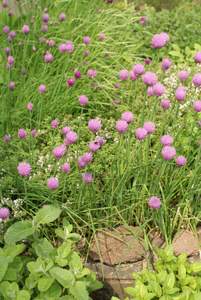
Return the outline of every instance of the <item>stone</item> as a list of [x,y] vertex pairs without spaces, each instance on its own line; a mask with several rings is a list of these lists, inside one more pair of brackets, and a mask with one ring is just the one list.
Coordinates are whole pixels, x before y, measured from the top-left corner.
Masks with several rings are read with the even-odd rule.
[[180,255],[181,253],[185,253],[189,256],[193,256],[198,254],[200,249],[199,241],[197,236],[192,232],[188,230],[182,230],[176,234],[173,240],[173,246],[174,252],[176,255]]
[[113,230],[107,230],[96,233],[92,241],[91,246],[89,252],[89,257],[94,261],[99,261],[103,263],[111,266],[123,263],[132,262],[136,262],[145,258],[146,254],[145,250],[141,241],[142,233],[138,227],[125,227],[121,226]]
[[165,240],[162,235],[158,230],[152,230],[151,232],[150,230],[149,236],[148,234],[152,247],[155,248],[159,248],[163,246],[165,242]]

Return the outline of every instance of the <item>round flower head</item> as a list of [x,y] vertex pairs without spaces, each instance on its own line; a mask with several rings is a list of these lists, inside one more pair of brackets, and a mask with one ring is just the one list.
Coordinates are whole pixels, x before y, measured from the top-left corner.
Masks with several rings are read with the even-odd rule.
[[1,220],[5,220],[9,218],[10,214],[10,212],[8,208],[4,207],[0,208],[0,218]]
[[53,177],[52,177],[48,179],[47,184],[48,188],[51,190],[56,190],[59,186],[59,182],[57,178]]
[[86,45],[90,44],[91,40],[89,36],[84,36],[83,39],[83,43]]
[[178,73],[178,77],[180,81],[184,81],[188,79],[189,75],[189,72],[185,70],[183,70]]
[[196,53],[194,57],[195,62],[199,64],[201,63],[201,52],[200,51]]
[[195,74],[192,80],[193,84],[197,87],[201,86],[201,73],[196,73],[198,74]]
[[170,108],[171,104],[172,103],[168,100],[170,99],[162,99],[160,104],[163,109],[166,110]]
[[48,13],[44,13],[42,17],[42,21],[45,23],[48,23],[49,19],[49,17]]
[[29,176],[31,172],[31,168],[30,164],[25,162],[20,162],[22,163],[19,163],[17,168],[18,172],[19,175],[24,177],[28,177]]
[[11,136],[9,134],[5,134],[7,135],[4,135],[3,139],[4,143],[9,143],[11,140]]
[[133,113],[129,111],[127,111],[123,113],[122,112],[121,119],[127,122],[128,123],[129,123],[133,122],[134,118]]
[[70,164],[66,162],[66,163],[63,164],[61,168],[63,172],[67,174],[70,173]]
[[97,142],[97,141],[93,141],[89,143],[89,147],[90,151],[95,152],[100,149],[101,146],[100,143]]
[[7,0],[3,0],[2,3],[3,8],[7,8],[9,4],[9,1]]
[[161,205],[161,201],[160,198],[156,197],[157,196],[153,196],[149,198],[148,202],[148,206],[153,209],[159,209]]
[[176,165],[180,167],[186,165],[187,161],[187,159],[183,156],[178,156],[176,159]]
[[172,144],[174,140],[174,138],[172,136],[168,135],[163,135],[160,139],[161,144],[164,146],[168,146],[172,145]]
[[59,52],[63,53],[67,52],[67,47],[65,43],[63,43],[59,45]]
[[71,131],[70,127],[63,127],[61,131],[62,134],[65,135]]
[[66,146],[62,144],[63,145],[60,145],[53,149],[53,154],[56,159],[61,159],[64,155],[66,151]]
[[153,86],[149,86],[147,89],[147,96],[152,97],[150,96],[154,96],[154,93]]
[[153,72],[148,71],[146,72],[142,75],[142,79],[145,84],[151,86],[155,85],[156,84],[158,79],[156,74]]
[[144,128],[137,128],[135,131],[135,135],[138,140],[144,140],[147,135],[148,134],[146,129]]
[[102,33],[99,33],[98,37],[99,41],[104,41],[106,37],[105,33],[101,32]]
[[33,107],[33,104],[30,102],[29,102],[26,107],[27,107],[27,110],[32,111]]
[[72,41],[67,41],[66,44],[66,50],[68,53],[72,53],[74,50],[74,46]]
[[152,38],[151,43],[151,47],[157,49],[164,47],[168,42],[169,41],[169,37],[167,33],[161,32],[163,33],[157,34],[155,34]]
[[72,87],[75,83],[75,79],[73,78],[69,78],[66,83],[68,86],[68,87]]
[[82,159],[86,164],[89,164],[93,159],[93,154],[91,152],[87,152],[83,154]]
[[51,121],[51,127],[52,129],[56,129],[58,126],[59,125],[59,121],[56,119],[55,119]]
[[133,70],[136,75],[140,75],[144,74],[145,70],[143,65],[141,64],[137,64],[133,66]]
[[78,158],[78,167],[81,169],[85,168],[86,164],[87,165],[86,161],[84,161],[83,156],[82,156]]
[[89,184],[93,182],[93,175],[90,173],[86,173],[82,174],[82,179],[84,183]]
[[96,143],[99,143],[100,146],[103,146],[106,142],[106,141],[103,137],[97,136],[95,140]]
[[89,119],[88,126],[89,130],[93,132],[94,133],[98,132],[101,128],[102,127],[101,120],[97,119],[91,119],[90,121]]
[[146,16],[141,16],[139,22],[140,24],[144,26],[145,25],[146,25],[148,21],[148,17]]
[[47,63],[51,63],[54,59],[53,55],[49,52],[47,52],[44,56],[44,62]]
[[118,120],[116,123],[116,130],[121,134],[125,133],[127,131],[128,127],[128,123],[124,120]]
[[25,139],[27,135],[26,131],[22,128],[21,127],[18,131],[18,137],[21,139]]
[[181,86],[177,88],[175,94],[176,99],[179,101],[184,101],[186,96],[186,88],[182,86]]
[[153,91],[155,96],[161,96],[165,93],[165,89],[164,85],[158,82],[159,83],[156,83],[153,87]]
[[14,90],[16,86],[15,82],[11,81],[11,83],[10,81],[8,86],[11,91],[13,91]]
[[76,133],[77,132],[71,131],[67,133],[66,136],[65,142],[67,146],[68,145],[73,144],[77,141],[78,137]]
[[36,129],[32,129],[31,132],[32,137],[36,137],[37,133],[37,130]]
[[80,95],[82,96],[79,96],[79,102],[81,106],[86,106],[87,105],[89,101],[87,96],[83,95]]
[[87,72],[88,77],[91,78],[95,78],[97,75],[97,71],[93,69],[89,69]]
[[3,32],[7,34],[11,31],[10,30],[9,25],[8,27],[7,25],[3,27]]
[[46,92],[46,86],[43,84],[41,84],[38,89],[39,93],[41,93],[42,94]]
[[129,74],[128,70],[124,69],[120,71],[119,74],[119,79],[122,81],[124,81],[128,79],[129,75]]
[[74,73],[75,78],[77,79],[81,78],[81,72],[78,70],[77,69]]
[[24,34],[28,34],[30,31],[30,29],[28,25],[23,25],[22,30],[22,31]]
[[60,23],[61,22],[65,21],[66,17],[65,13],[61,12],[63,13],[60,13],[59,18]]
[[134,81],[138,78],[137,77],[136,73],[132,70],[129,72],[130,78],[133,82]]
[[14,62],[14,57],[9,55],[7,59],[7,62],[9,66],[13,66]]
[[54,47],[56,43],[55,42],[53,39],[49,39],[51,40],[47,40],[47,45],[50,47]]
[[147,122],[145,122],[143,127],[147,132],[149,134],[154,133],[156,128],[154,123],[149,121]]
[[170,146],[164,146],[161,152],[162,156],[164,159],[165,160],[172,160],[176,155],[176,149],[174,147]]
[[145,58],[144,62],[146,65],[150,65],[152,61],[152,59],[150,58]]
[[45,32],[44,33],[48,31],[48,25],[46,24],[42,24],[41,28],[41,32]]
[[162,61],[161,65],[162,69],[162,70],[166,71],[167,70],[171,67],[172,63],[172,61],[170,59],[166,58],[165,57]]
[[10,41],[12,41],[16,36],[16,32],[14,31],[10,31],[8,35],[9,42]]
[[201,112],[201,100],[196,100],[198,101],[194,101],[193,106],[195,111],[197,112]]
[[12,50],[8,47],[7,46],[4,50],[7,56],[8,55],[9,55],[11,51]]

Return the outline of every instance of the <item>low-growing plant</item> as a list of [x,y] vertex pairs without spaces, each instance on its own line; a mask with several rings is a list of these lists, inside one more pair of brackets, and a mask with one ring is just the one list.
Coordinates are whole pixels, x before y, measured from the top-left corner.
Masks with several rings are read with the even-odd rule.
[[72,232],[72,226],[64,218],[63,223],[63,227],[56,228],[55,232],[58,239],[55,241],[56,247],[42,235],[42,226],[56,220],[60,215],[61,211],[59,208],[49,205],[40,209],[31,221],[27,220],[17,222],[10,226],[4,236],[4,244],[0,249],[0,299],[11,300],[27,300],[31,299],[40,300],[84,300],[91,299],[90,294],[93,291],[101,287],[101,283],[96,280],[96,276],[89,269],[85,268],[79,255],[74,248],[75,242],[79,240],[79,235]]
[[[194,300],[201,300],[201,262],[190,263],[187,259],[187,255],[183,253],[177,257],[173,253],[172,247],[166,247],[168,248],[158,250],[158,258],[156,262],[153,270],[143,270],[142,272],[133,274],[133,278],[135,279],[135,287],[127,287],[125,290],[129,296],[125,300]],[[117,300],[119,299],[113,296],[112,300]]]

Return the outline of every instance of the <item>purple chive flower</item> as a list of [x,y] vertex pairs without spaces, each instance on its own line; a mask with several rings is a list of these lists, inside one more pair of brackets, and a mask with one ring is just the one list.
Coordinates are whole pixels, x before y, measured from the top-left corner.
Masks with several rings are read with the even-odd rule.
[[67,145],[73,144],[77,141],[78,137],[76,133],[77,132],[71,131],[66,134],[66,138],[64,142],[65,142],[66,146]]
[[125,133],[127,131],[128,127],[128,123],[124,120],[119,120],[116,122],[116,126],[115,127],[117,131],[121,134]]
[[32,111],[33,107],[33,104],[30,102],[29,102],[26,107],[27,107],[27,110]]
[[55,158],[57,159],[61,159],[64,155],[66,151],[66,146],[62,144],[63,145],[60,145],[53,149],[53,152],[52,152]]
[[132,69],[129,73],[130,77],[130,80],[135,81],[137,79],[137,75],[136,74]]
[[3,0],[2,3],[3,8],[7,8],[9,4],[9,1],[7,0]]
[[184,100],[186,96],[186,88],[182,86],[181,86],[177,88],[175,94],[175,96],[178,101],[184,101]]
[[36,129],[32,129],[31,132],[31,134],[33,138],[36,137],[37,133],[37,130]]
[[71,131],[70,127],[63,127],[61,131],[62,134],[65,135]]
[[133,113],[129,111],[127,111],[123,113],[122,112],[121,119],[127,122],[128,123],[129,123],[133,122],[134,118]]
[[194,101],[193,106],[195,111],[197,112],[201,112],[201,100],[196,100],[198,101]]
[[105,33],[101,32],[100,32],[98,36],[99,41],[103,41],[107,38],[106,37]]
[[87,152],[83,154],[82,159],[86,164],[90,164],[88,163],[92,162],[93,158],[93,154],[91,152]]
[[162,137],[161,135],[160,141],[163,146],[169,146],[173,144],[174,138],[172,136],[168,135],[163,135]]
[[56,190],[59,186],[59,182],[57,178],[56,177],[52,177],[48,179],[47,184],[48,188],[51,190]]
[[122,81],[124,81],[128,79],[129,75],[129,74],[128,70],[124,69],[120,71],[119,74],[119,79]]
[[170,108],[171,104],[172,103],[168,100],[170,99],[162,99],[160,104],[163,109],[166,110]]
[[70,172],[70,164],[66,162],[67,163],[64,163],[61,167],[62,171],[67,174],[71,173]]
[[164,85],[159,82],[157,83],[153,86],[153,91],[155,96],[161,96],[165,93],[165,89]]
[[169,37],[167,33],[161,32],[163,33],[157,34],[155,34],[152,38],[151,43],[151,47],[155,49],[158,49],[163,47],[168,43],[169,39]]
[[189,72],[185,70],[183,70],[178,73],[178,77],[180,81],[186,81],[184,80],[188,79],[189,75]]
[[53,55],[49,52],[46,52],[45,56],[44,54],[44,62],[47,63],[51,63],[54,59]]
[[90,44],[91,40],[89,36],[84,36],[83,39],[83,43],[86,45]]
[[149,97],[154,96],[154,93],[153,86],[149,86],[147,89],[147,94]]
[[89,69],[87,72],[87,76],[90,78],[95,78],[97,75],[97,71],[93,69]]
[[60,22],[61,22],[65,21],[66,17],[65,13],[61,12],[63,13],[60,13],[59,17],[58,17]]
[[83,173],[82,175],[82,179],[84,183],[89,184],[93,182],[93,175],[92,174],[87,172],[88,173]]
[[8,35],[8,40],[11,41],[16,37],[16,32],[14,31],[10,31]]
[[86,161],[84,161],[82,156],[78,158],[78,166],[80,169],[85,168],[87,164]]
[[149,198],[148,202],[148,206],[153,209],[159,209],[161,205],[161,201],[160,198],[156,197],[157,196],[153,196]]
[[133,66],[133,70],[136,75],[140,75],[144,74],[145,70],[143,65],[141,64],[137,64]]
[[141,16],[139,22],[140,24],[144,26],[145,25],[146,25],[148,21],[148,17],[146,16]]
[[77,69],[74,73],[75,78],[77,79],[81,78],[81,72],[78,70]]
[[153,72],[148,71],[146,72],[142,75],[142,79],[145,84],[151,86],[155,85],[156,84],[158,80],[157,75]]
[[182,156],[178,156],[176,159],[176,165],[179,166],[185,166],[187,162],[187,161],[186,157],[185,157],[181,155]]
[[4,207],[0,208],[0,218],[1,220],[5,220],[9,218],[10,214],[10,212],[8,208]]
[[68,53],[72,53],[74,50],[74,46],[72,41],[67,41],[66,44],[66,50]]
[[10,30],[9,25],[8,27],[7,25],[3,27],[3,32],[7,34],[11,31]]
[[56,129],[58,127],[59,123],[58,119],[55,119],[51,121],[51,127],[52,129]]
[[150,121],[148,121],[144,123],[143,127],[147,132],[149,134],[154,133],[156,128],[155,124],[152,122]]
[[139,140],[144,140],[148,133],[146,129],[144,128],[137,128],[135,131],[135,137]]
[[4,143],[9,143],[11,140],[11,136],[9,134],[5,134],[3,138]]
[[164,146],[161,152],[162,156],[164,159],[165,160],[172,160],[176,155],[176,149],[174,147],[170,146]]
[[199,64],[201,63],[201,52],[199,51],[195,54],[194,58],[195,62]]
[[16,86],[15,82],[11,81],[11,83],[10,81],[8,86],[11,91],[13,91],[14,90]]
[[61,44],[59,46],[59,50],[62,54],[63,53],[67,52],[67,47],[65,43]]
[[97,142],[97,141],[93,141],[89,143],[89,147],[90,151],[95,152],[100,149],[101,146],[100,143]]
[[48,13],[44,13],[42,17],[42,21],[45,23],[48,23],[49,19],[49,17]]
[[41,84],[38,89],[39,93],[41,93],[42,94],[46,92],[46,86],[43,84]]
[[7,56],[8,55],[11,53],[11,49],[8,47],[7,46],[4,50]]
[[31,168],[30,164],[25,162],[20,162],[22,163],[19,163],[17,167],[18,173],[20,176],[27,177],[29,176],[31,172]]
[[87,96],[83,95],[80,95],[82,96],[79,96],[79,102],[81,106],[86,106],[87,105],[89,101]]
[[46,32],[48,31],[48,24],[42,24],[41,28],[41,32],[45,33]]
[[100,146],[103,146],[106,142],[106,141],[103,137],[97,136],[95,140],[95,142],[100,144]]
[[7,62],[9,66],[13,66],[14,62],[14,57],[9,55],[7,59]]
[[90,121],[89,119],[88,126],[89,130],[93,132],[94,133],[98,132],[101,128],[102,127],[101,120],[97,119],[91,119]]
[[73,78],[69,78],[66,83],[68,86],[68,87],[72,87],[75,83],[75,79]]
[[53,39],[49,39],[51,40],[47,40],[46,42],[49,47],[54,47],[56,43]]
[[152,61],[151,58],[146,58],[145,57],[144,62],[146,65],[150,65]]
[[192,80],[193,84],[197,87],[201,86],[201,73],[196,73],[198,74],[195,74]]
[[26,131],[22,128],[21,127],[18,131],[18,137],[21,139],[25,139],[27,135]]
[[30,31],[30,30],[29,26],[25,24],[24,26],[23,24],[22,31],[24,34],[28,34]]
[[162,70],[166,71],[167,70],[171,67],[172,63],[172,61],[170,59],[166,58],[165,57],[162,61],[161,66]]

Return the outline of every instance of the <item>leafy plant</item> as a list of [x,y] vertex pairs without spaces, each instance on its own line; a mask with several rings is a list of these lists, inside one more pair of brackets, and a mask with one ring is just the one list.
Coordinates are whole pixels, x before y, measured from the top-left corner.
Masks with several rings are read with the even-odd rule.
[[[129,296],[125,300],[193,300],[197,300],[201,299],[201,262],[190,263],[187,259],[186,254],[181,254],[180,256],[176,257],[173,253],[172,247],[166,247],[168,248],[158,250],[158,258],[155,264],[155,268],[153,271],[147,270],[143,270],[142,272],[133,274],[135,281],[135,287],[127,287],[125,290]],[[119,299],[113,296],[112,300],[117,300]]]
[[0,250],[0,299],[11,300],[27,300],[31,299],[40,300],[84,300],[91,299],[89,293],[101,287],[101,285],[96,279],[95,274],[88,269],[84,267],[80,257],[73,247],[75,242],[79,240],[79,235],[72,232],[72,226],[64,218],[63,223],[63,227],[58,227],[55,231],[58,238],[58,246],[54,247],[52,243],[45,238],[41,236],[41,226],[55,221],[60,215],[61,211],[59,208],[49,205],[40,209],[35,216],[32,221],[19,221],[10,226],[4,236],[5,245]]

